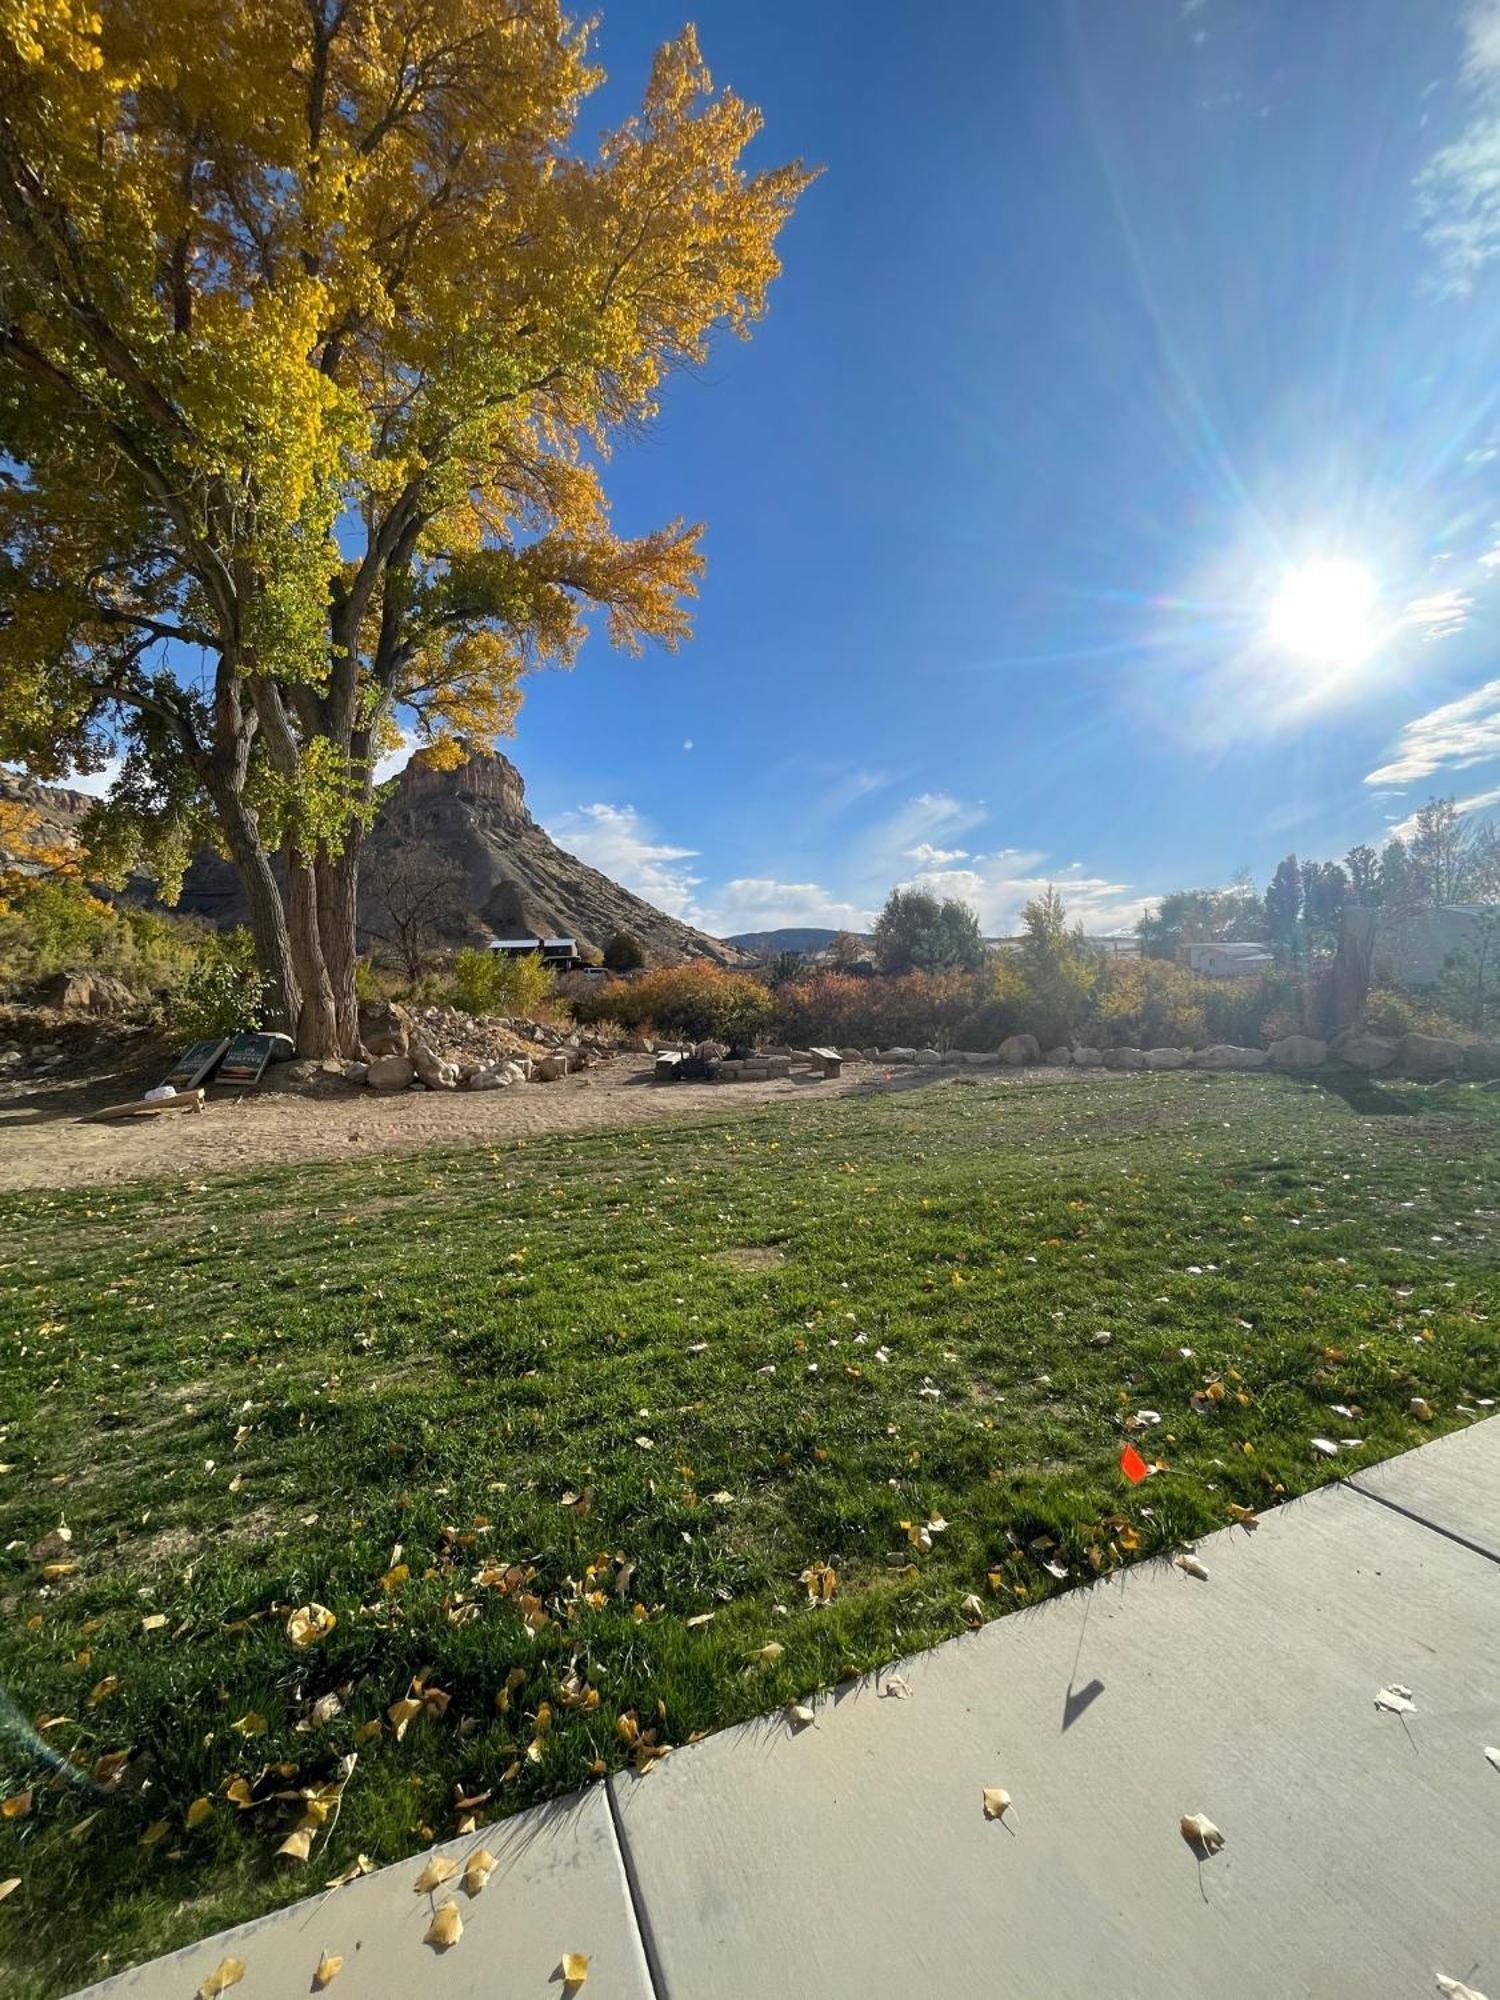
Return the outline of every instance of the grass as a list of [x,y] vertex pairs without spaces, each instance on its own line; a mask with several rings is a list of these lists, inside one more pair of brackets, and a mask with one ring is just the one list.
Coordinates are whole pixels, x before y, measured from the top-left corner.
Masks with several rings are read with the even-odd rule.
[[[1500,1392],[1500,1093],[1356,1085],[1343,1094],[1286,1078],[1163,1075],[1027,1086],[964,1082],[633,1132],[17,1200],[0,1257],[0,1673],[16,1707],[0,1741],[0,1794],[34,1793],[29,1812],[0,1822],[0,1878],[21,1877],[0,1908],[0,1982],[10,1994],[47,1996],[318,1887],[361,1854],[383,1863],[456,1830],[463,1797],[483,1819],[570,1789],[642,1752],[636,1730],[672,1745],[962,1630],[971,1592],[992,1616],[1032,1602],[1435,1434]],[[302,1806],[357,1751],[354,1773],[305,1865],[275,1855]],[[1126,1428],[1144,1408],[1163,1420],[1131,1434],[1165,1469],[1131,1489],[1116,1463]],[[338,1620],[320,1644],[293,1646],[288,1614],[316,1602]],[[388,1711],[417,1681],[428,1696],[398,1742]],[[838,1572],[832,1601],[814,1608],[801,1572],[821,1563]],[[79,1789],[58,1766],[107,1778],[104,1791]],[[1363,1439],[1321,1460],[1313,1436]]]

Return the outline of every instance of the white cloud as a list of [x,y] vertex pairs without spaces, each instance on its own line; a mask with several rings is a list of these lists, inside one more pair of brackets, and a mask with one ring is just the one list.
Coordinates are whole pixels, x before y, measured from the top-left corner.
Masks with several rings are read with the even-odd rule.
[[873,912],[840,899],[822,885],[813,882],[789,883],[770,878],[735,878],[723,884],[713,895],[713,909],[701,920],[720,936],[748,931],[807,926],[867,930],[873,920]]
[[1399,734],[1391,761],[1367,774],[1366,785],[1408,784],[1429,776],[1445,767],[1461,769],[1500,755],[1500,678],[1485,683],[1465,696],[1434,709],[1408,723]]
[[1465,52],[1462,77],[1472,96],[1474,111],[1459,137],[1435,153],[1417,177],[1418,204],[1428,242],[1436,252],[1443,275],[1439,289],[1459,296],[1472,290],[1478,272],[1500,252],[1500,0],[1472,0],[1465,16]]
[[565,813],[546,829],[562,847],[667,913],[696,923],[702,920],[693,902],[702,878],[680,865],[695,858],[696,850],[673,845],[657,838],[633,807],[594,802]]
[[124,760],[118,756],[109,760],[101,770],[91,773],[71,773],[58,782],[65,788],[94,797],[105,797],[119,777]]
[[[1455,810],[1460,817],[1484,811],[1500,803],[1500,788],[1496,788],[1455,801]],[[1418,814],[1414,812],[1398,824],[1393,824],[1388,827],[1386,838],[1399,838],[1407,842],[1416,834],[1418,826]]]
[[380,784],[396,776],[404,769],[414,753],[421,745],[421,739],[413,732],[403,729],[400,746],[381,757],[376,763],[373,774],[373,783]]
[[683,741],[682,748],[684,752],[691,752],[695,747],[694,739],[688,738]]
[[1044,853],[1008,849],[986,856],[976,856],[969,867],[924,870],[901,886],[921,888],[941,897],[955,897],[977,910],[982,928],[988,935],[1009,935],[1018,929],[1022,906],[1051,886],[1056,888],[1066,906],[1070,923],[1081,923],[1087,933],[1130,929],[1154,899],[1134,894],[1129,886],[1088,872],[1082,863],[1050,868]]
[[1402,615],[1402,623],[1417,629],[1425,640],[1431,641],[1450,636],[1463,628],[1475,601],[1472,595],[1457,589],[1448,589],[1411,599]]
[[970,858],[967,850],[959,848],[946,849],[924,842],[906,850],[906,857],[915,861],[923,867],[939,867]]

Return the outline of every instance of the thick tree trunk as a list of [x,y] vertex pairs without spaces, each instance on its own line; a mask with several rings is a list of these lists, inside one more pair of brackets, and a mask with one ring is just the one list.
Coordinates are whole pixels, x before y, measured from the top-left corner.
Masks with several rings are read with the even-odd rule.
[[333,998],[336,1032],[340,1052],[351,1059],[359,1055],[360,1043],[356,981],[356,927],[359,861],[363,828],[357,821],[349,827],[342,849],[335,855],[322,854],[315,865],[319,928],[325,964]]
[[300,850],[290,849],[285,856],[288,878],[287,916],[293,963],[303,998],[295,1036],[298,1056],[314,1058],[336,1057],[341,1054],[337,1010],[323,950],[320,927],[316,878],[312,861]]
[[265,980],[273,1025],[296,1038],[302,1007],[302,999],[283,899],[253,813],[234,790],[213,788],[213,796],[220,824],[246,894],[257,961]]

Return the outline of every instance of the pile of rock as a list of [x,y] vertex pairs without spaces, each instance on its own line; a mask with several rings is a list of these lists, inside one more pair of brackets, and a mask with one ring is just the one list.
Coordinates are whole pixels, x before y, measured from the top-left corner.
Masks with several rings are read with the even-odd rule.
[[507,1088],[523,1082],[552,1082],[609,1056],[614,1051],[606,1041],[546,1024],[505,1017],[476,1017],[448,1007],[407,1008],[389,1001],[361,1011],[361,1038],[370,1061],[348,1064],[343,1071],[346,1080],[389,1094],[419,1085],[432,1090]]
[[1275,1070],[1289,1072],[1317,1070],[1331,1061],[1365,1073],[1388,1072],[1416,1078],[1500,1077],[1500,1042],[1465,1042],[1413,1032],[1390,1039],[1352,1028],[1328,1041],[1299,1033],[1280,1038],[1263,1048],[1218,1043],[1204,1048],[1119,1046],[1103,1049],[1086,1045],[1058,1046],[1043,1054],[1034,1036],[1010,1036],[994,1054],[901,1047],[864,1050],[866,1060],[885,1065],[909,1064],[920,1067],[1019,1066],[1045,1063],[1048,1067],[1106,1068],[1123,1071],[1172,1071],[1186,1069],[1214,1072]]

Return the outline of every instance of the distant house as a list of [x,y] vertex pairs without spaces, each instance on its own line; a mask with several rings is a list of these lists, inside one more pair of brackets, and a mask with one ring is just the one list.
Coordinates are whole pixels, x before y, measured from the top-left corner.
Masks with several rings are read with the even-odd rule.
[[521,935],[490,939],[488,948],[492,953],[511,958],[537,955],[544,965],[554,970],[565,971],[577,965],[580,957],[577,939],[570,937],[545,937],[538,935]]
[[1415,908],[1394,912],[1381,911],[1377,919],[1374,952],[1374,975],[1377,983],[1423,988],[1435,986],[1455,957],[1481,946],[1485,924],[1492,926],[1500,913],[1500,906],[1475,904]]
[[1275,963],[1274,954],[1262,943],[1211,941],[1188,944],[1181,948],[1182,956],[1191,970],[1203,976],[1225,978],[1256,976],[1271,969]]

